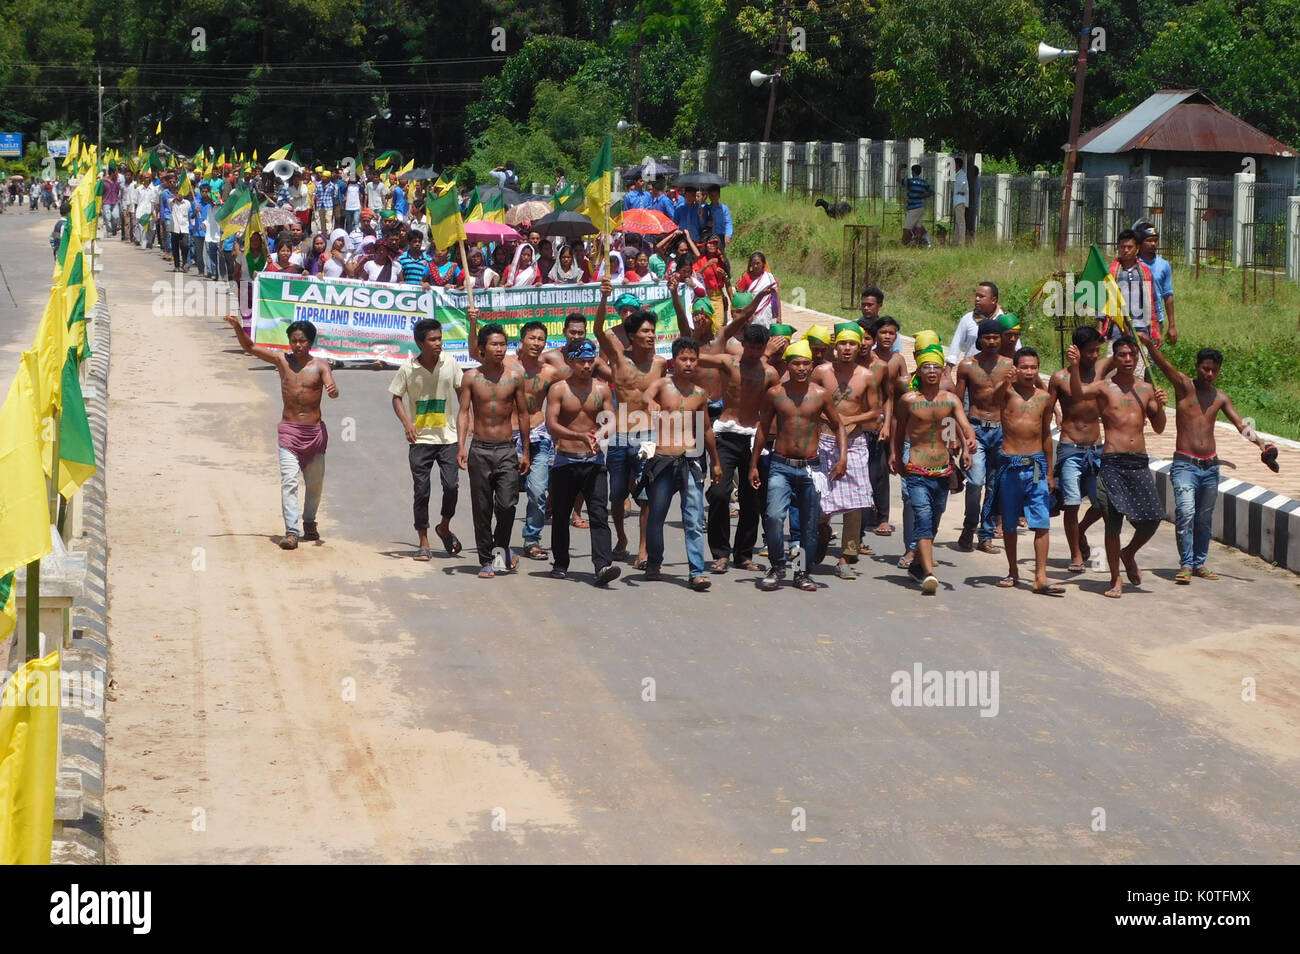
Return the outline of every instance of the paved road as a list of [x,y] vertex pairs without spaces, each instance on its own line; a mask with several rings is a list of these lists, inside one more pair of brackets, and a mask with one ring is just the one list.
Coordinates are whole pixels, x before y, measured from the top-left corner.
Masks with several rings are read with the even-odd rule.
[[7,392],[16,370],[18,355],[32,344],[50,290],[53,261],[48,242],[50,232],[58,218],[57,213],[41,210],[35,213],[17,212],[17,205],[7,207],[0,219],[0,265],[4,280],[0,282],[0,400]]
[[[579,580],[550,581],[544,566],[524,560],[518,575],[486,582],[475,578],[466,480],[455,525],[467,552],[414,569],[406,447],[386,394],[389,371],[345,370],[336,375],[343,397],[326,408],[331,435],[322,519],[325,547],[282,554],[270,545],[280,517],[271,505],[251,514],[261,557],[285,565],[297,599],[336,603],[357,657],[399,645],[385,672],[405,714],[390,727],[456,732],[515,752],[566,805],[564,822],[515,829],[511,839],[491,830],[493,808],[512,809],[501,793],[461,806],[453,853],[421,852],[419,830],[402,850],[376,844],[348,857],[501,861],[1147,862],[1287,862],[1300,844],[1300,769],[1296,578],[1214,545],[1222,581],[1177,588],[1171,526],[1142,554],[1147,584],[1117,602],[1104,599],[1101,573],[1077,578],[1063,601],[996,589],[1004,557],[961,553],[953,547],[962,504],[955,500],[940,535],[940,595],[927,600],[895,562],[902,537],[880,541],[856,583],[821,575],[820,592],[759,593],[753,574],[731,572],[704,595],[687,590],[681,530],[675,510],[667,532],[669,580],[650,584],[633,570],[604,593]],[[179,347],[193,347],[207,366],[183,433],[158,433],[158,467],[221,464],[185,447],[188,433],[265,463],[244,467],[242,481],[274,487],[273,435],[280,399],[275,375],[232,349],[225,327],[210,317],[174,319]],[[892,704],[892,673],[922,668],[998,673],[997,715],[984,718],[975,707],[903,707]],[[145,312],[148,283],[165,274],[155,255],[124,249],[110,254],[117,368],[120,322]],[[110,491],[112,512],[144,508],[172,487],[118,485]],[[333,544],[358,553],[355,572],[312,573],[313,559]],[[1064,581],[1067,558],[1057,526],[1051,575]],[[252,386],[252,400],[232,409],[221,395]],[[185,403],[185,394],[145,395],[142,405]],[[136,378],[111,385],[115,400],[144,385]],[[203,507],[179,496],[166,520]],[[185,688],[169,718],[191,718]],[[590,571],[580,533],[573,570]],[[1257,700],[1241,699],[1244,678],[1255,679]],[[281,584],[268,575],[240,595]],[[655,701],[643,701],[645,679],[654,679]],[[447,823],[431,816],[419,823],[433,832]],[[355,441],[342,439],[347,417],[355,423]],[[282,665],[310,668],[290,652]],[[254,746],[245,758],[272,758]]]

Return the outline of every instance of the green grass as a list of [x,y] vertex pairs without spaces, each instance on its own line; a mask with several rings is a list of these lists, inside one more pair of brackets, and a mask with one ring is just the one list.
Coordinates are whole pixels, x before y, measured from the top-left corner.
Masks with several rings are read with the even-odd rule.
[[[1203,271],[1198,280],[1193,269],[1174,261],[1174,285],[1179,344],[1168,351],[1175,364],[1191,373],[1197,348],[1218,347],[1226,356],[1219,381],[1243,416],[1253,417],[1260,430],[1300,440],[1300,286],[1279,276],[1274,291],[1266,274],[1259,275],[1259,292],[1242,303],[1242,272]],[[1059,368],[1059,345],[1053,319],[1029,301],[1035,290],[1056,270],[1054,253],[1022,241],[1000,245],[984,240],[963,248],[904,249],[899,242],[899,219],[893,216],[882,230],[871,268],[872,281],[887,293],[883,311],[898,319],[906,335],[929,327],[949,340],[959,317],[971,308],[976,283],[985,279],[999,285],[1002,307],[1022,317],[1023,340],[1041,352],[1044,368]],[[724,195],[737,226],[727,254],[738,272],[751,251],[762,250],[782,285],[783,298],[790,300],[796,288],[803,288],[807,307],[846,318],[858,314],[857,307],[841,307],[841,263],[846,222],[882,226],[881,203],[861,202],[847,218],[832,222],[810,197],[790,197],[752,187],[729,187]],[[1081,270],[1087,249],[1070,248],[1066,266]]]

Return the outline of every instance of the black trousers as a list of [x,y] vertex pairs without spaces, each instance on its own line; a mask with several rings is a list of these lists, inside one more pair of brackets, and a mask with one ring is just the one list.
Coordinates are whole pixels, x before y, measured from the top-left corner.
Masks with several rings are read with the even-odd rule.
[[[875,518],[877,524],[888,522],[890,513],[889,496],[890,490],[889,441],[880,441],[878,431],[875,435],[868,431],[868,472],[871,485]],[[863,530],[868,527],[864,517]]]
[[174,266],[174,270],[183,270],[187,260],[190,240],[190,235],[173,232],[170,235]]
[[[712,484],[706,493],[708,508],[708,540],[713,559],[728,559],[737,564],[751,562],[756,543],[761,516],[760,491],[752,487],[749,480],[749,466],[752,438],[746,434],[714,433],[723,476],[721,482]],[[730,538],[730,497],[733,484],[738,479],[739,516],[733,545]]]
[[437,444],[417,443],[409,445],[408,458],[414,486],[414,528],[418,531],[427,531],[430,525],[428,508],[430,500],[432,468],[436,462],[439,468],[442,492],[441,515],[447,521],[455,514],[458,497],[459,478],[457,460],[458,446],[454,444]]
[[518,501],[520,484],[519,461],[513,440],[499,441],[483,441],[474,439],[468,453],[468,469],[471,503],[476,546],[481,566],[492,564],[495,549],[508,550]]
[[605,465],[595,462],[571,463],[555,466],[553,461],[549,477],[549,490],[553,515],[551,546],[554,569],[567,570],[570,562],[570,515],[579,493],[585,498],[589,523],[593,566],[598,571],[611,564],[612,539],[609,524],[609,498],[608,473]]

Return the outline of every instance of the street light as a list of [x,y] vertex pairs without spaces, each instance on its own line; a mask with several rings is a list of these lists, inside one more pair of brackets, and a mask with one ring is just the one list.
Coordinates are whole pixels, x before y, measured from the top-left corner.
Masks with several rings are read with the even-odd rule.
[[[1089,40],[1091,36],[1091,28],[1094,0],[1086,0],[1082,27],[1078,35],[1078,45],[1076,53],[1075,86],[1070,122],[1069,141],[1065,147],[1066,153],[1063,172],[1061,224],[1058,235],[1056,249],[1058,260],[1063,263],[1067,243],[1073,190],[1073,176],[1075,168]],[[1037,55],[1039,62],[1044,64],[1069,55],[1069,51],[1057,49],[1040,42]]]
[[632,149],[634,153],[638,151],[639,129],[639,123],[635,122],[630,122],[620,119],[616,125],[616,130],[621,133],[631,130],[633,134]]

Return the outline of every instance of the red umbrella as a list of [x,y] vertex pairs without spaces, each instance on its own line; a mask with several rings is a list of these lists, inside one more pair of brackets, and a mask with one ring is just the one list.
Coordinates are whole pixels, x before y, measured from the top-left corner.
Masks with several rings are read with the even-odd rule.
[[464,223],[465,231],[469,240],[473,242],[487,241],[500,243],[517,241],[522,237],[518,231],[504,224],[481,220],[476,220]]
[[626,232],[630,232],[642,234],[662,234],[675,231],[677,227],[675,223],[665,215],[657,210],[640,208],[623,211],[620,228]]

